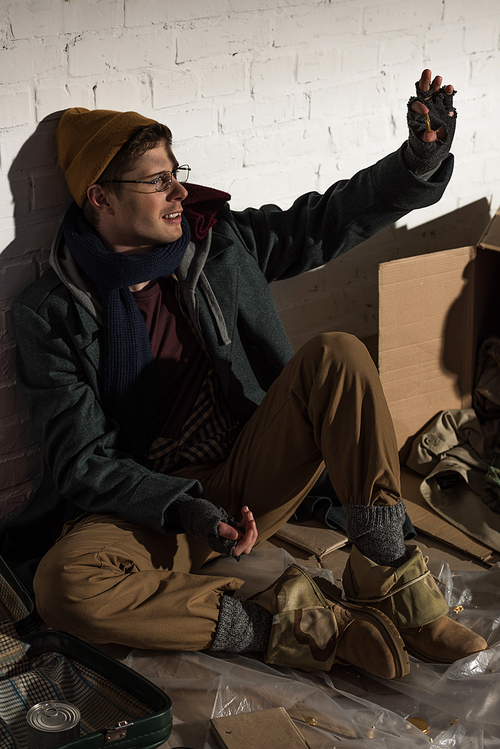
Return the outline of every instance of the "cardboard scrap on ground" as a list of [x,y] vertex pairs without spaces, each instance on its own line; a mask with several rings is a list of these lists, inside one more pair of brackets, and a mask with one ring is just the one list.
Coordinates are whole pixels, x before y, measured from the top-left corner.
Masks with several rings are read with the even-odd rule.
[[308,557],[313,556],[320,567],[322,561],[327,555],[348,543],[347,535],[329,528],[316,521],[312,520],[302,523],[298,523],[288,522],[277,531],[274,537],[285,544],[290,545],[307,553]]

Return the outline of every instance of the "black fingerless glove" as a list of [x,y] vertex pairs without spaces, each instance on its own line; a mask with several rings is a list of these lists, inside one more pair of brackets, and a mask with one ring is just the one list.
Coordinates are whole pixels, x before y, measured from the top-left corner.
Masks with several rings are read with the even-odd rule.
[[238,540],[229,540],[218,535],[217,528],[219,522],[232,524],[225,510],[202,498],[186,498],[178,498],[168,507],[168,521],[176,525],[180,525],[183,529],[205,543],[213,550],[222,555],[230,556]]
[[[445,87],[441,87],[438,91],[434,92],[431,87],[428,91],[419,90],[419,82],[416,81],[416,96],[410,98],[408,102],[407,120],[409,129],[409,138],[403,153],[406,164],[411,171],[420,176],[436,170],[449,153],[455,132],[457,113],[453,105],[453,98],[456,91],[449,95],[445,93]],[[422,141],[421,136],[427,129],[425,116],[414,111],[411,106],[414,101],[421,101],[429,110],[429,116],[432,130],[436,130],[443,125],[446,131],[446,135],[444,140],[437,139],[430,143]],[[450,116],[451,111],[454,115]]]

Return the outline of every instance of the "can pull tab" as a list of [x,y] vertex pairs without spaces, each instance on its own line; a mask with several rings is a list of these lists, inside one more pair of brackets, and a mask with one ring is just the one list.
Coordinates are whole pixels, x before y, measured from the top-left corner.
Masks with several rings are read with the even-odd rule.
[[134,724],[132,722],[124,721],[120,721],[117,726],[105,729],[104,733],[105,739],[105,743],[109,743],[116,740],[125,738],[127,733],[128,728]]

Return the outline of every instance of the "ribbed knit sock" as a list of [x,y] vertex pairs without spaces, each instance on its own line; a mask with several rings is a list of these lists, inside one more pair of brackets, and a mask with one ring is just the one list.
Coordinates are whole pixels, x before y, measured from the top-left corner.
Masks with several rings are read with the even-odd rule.
[[397,567],[404,563],[407,559],[403,533],[403,526],[406,510],[402,499],[398,504],[389,506],[367,505],[344,505],[347,520],[346,529],[349,540],[355,543],[360,552],[378,565]]
[[208,650],[238,653],[247,651],[260,652],[267,652],[272,624],[272,615],[265,609],[252,601],[243,601],[228,595],[222,595],[219,617],[214,640]]

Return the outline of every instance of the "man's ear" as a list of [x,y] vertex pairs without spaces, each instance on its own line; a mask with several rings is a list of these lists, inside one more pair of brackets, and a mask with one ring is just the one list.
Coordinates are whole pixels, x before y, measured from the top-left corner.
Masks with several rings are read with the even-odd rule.
[[87,197],[92,206],[96,209],[106,212],[111,212],[112,210],[107,194],[102,185],[96,183],[91,185],[87,189]]

